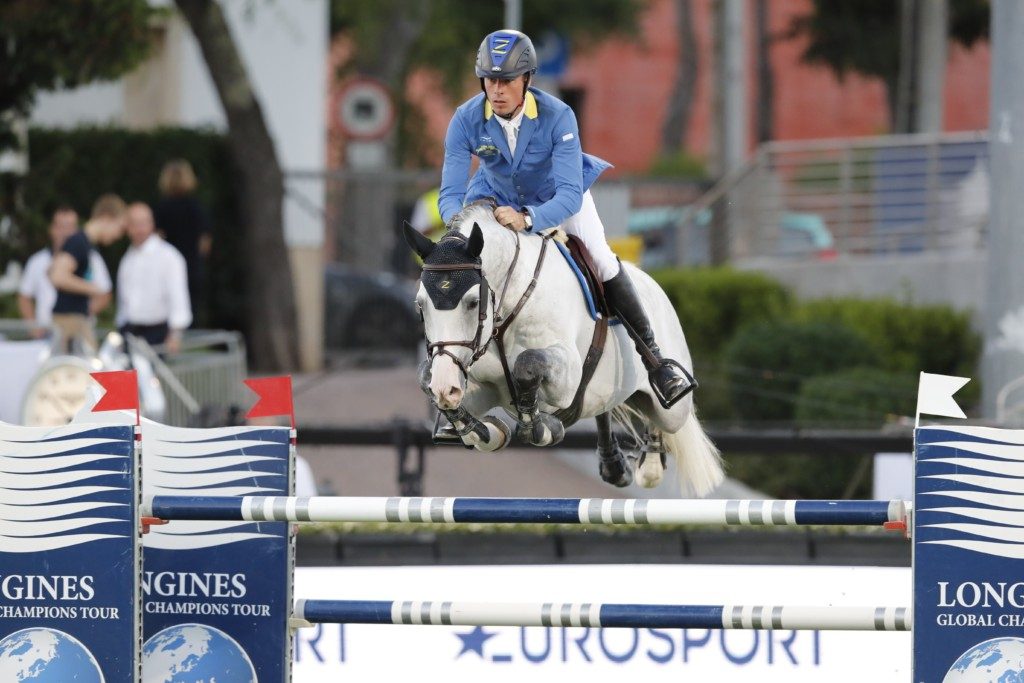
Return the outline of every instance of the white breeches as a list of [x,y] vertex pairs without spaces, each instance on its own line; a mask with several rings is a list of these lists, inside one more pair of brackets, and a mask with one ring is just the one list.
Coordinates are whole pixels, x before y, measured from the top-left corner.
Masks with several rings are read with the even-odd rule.
[[602,282],[606,282],[617,275],[620,267],[617,258],[608,245],[603,224],[598,214],[591,192],[587,190],[583,195],[581,208],[579,212],[565,220],[560,227],[567,233],[575,236],[583,242],[589,252],[595,267]]

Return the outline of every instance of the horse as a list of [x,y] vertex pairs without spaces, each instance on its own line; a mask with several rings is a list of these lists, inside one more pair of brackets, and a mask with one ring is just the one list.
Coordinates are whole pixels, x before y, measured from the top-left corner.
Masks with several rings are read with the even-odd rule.
[[[724,479],[720,454],[702,427],[695,412],[692,392],[667,409],[656,398],[643,363],[627,333],[618,325],[607,328],[607,342],[584,393],[574,402],[582,380],[596,325],[571,266],[550,246],[551,236],[516,232],[497,223],[489,203],[479,202],[466,207],[450,221],[449,229],[436,244],[406,224],[403,235],[410,248],[424,261],[415,303],[424,324],[428,355],[419,372],[420,387],[449,420],[464,445],[484,451],[496,451],[510,443],[510,430],[497,407],[516,420],[516,436],[532,445],[545,446],[559,443],[568,424],[584,417],[597,419],[599,471],[604,481],[623,488],[636,478],[643,487],[652,488],[662,481],[668,452],[675,457],[681,490],[703,497]],[[628,262],[621,265],[629,270],[666,355],[692,369],[692,361],[680,323],[666,295],[651,277]],[[622,444],[613,431],[612,419],[626,431]],[[627,441],[640,453],[630,455]]]

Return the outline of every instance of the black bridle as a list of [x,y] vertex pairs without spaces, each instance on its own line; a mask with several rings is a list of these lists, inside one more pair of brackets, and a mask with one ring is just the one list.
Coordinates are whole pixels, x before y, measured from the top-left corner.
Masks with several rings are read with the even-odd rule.
[[[492,341],[498,346],[500,359],[511,395],[515,397],[517,392],[508,364],[503,342],[504,333],[525,305],[535,288],[551,236],[542,234],[542,245],[531,281],[511,312],[503,318],[500,313],[508,286],[517,264],[520,253],[520,236],[518,232],[513,232],[516,238],[514,255],[503,282],[500,295],[496,297],[483,272],[481,259],[477,258],[470,262],[454,264],[424,264],[421,269],[425,272],[435,272],[477,270],[480,276],[477,330],[472,340],[427,342],[428,363],[432,363],[437,356],[445,355],[452,359],[467,380],[471,366],[486,353]],[[489,293],[490,308],[494,309],[494,322],[491,333],[484,341],[483,333],[488,314],[487,300],[484,293]],[[471,358],[466,363],[446,347],[459,346],[471,349]],[[461,233],[451,231],[441,239],[456,239],[468,241]]]

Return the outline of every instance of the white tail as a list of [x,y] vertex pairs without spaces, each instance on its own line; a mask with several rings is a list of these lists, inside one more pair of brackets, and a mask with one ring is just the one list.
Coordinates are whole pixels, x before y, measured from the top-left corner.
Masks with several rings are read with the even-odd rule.
[[704,431],[695,412],[691,412],[683,427],[676,433],[663,435],[666,450],[675,456],[677,474],[681,492],[699,497],[706,496],[724,480],[724,474],[720,452]]

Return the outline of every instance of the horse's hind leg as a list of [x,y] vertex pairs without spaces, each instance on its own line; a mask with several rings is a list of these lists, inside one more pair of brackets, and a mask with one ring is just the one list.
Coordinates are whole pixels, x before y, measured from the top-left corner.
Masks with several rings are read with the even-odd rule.
[[667,463],[666,456],[666,450],[662,433],[651,426],[645,436],[641,454],[636,466],[639,484],[645,488],[652,488],[658,485],[662,480]]
[[633,472],[630,462],[617,443],[611,427],[610,413],[603,413],[596,416],[598,431],[598,443],[597,452],[600,460],[599,473],[604,481],[618,487],[625,487],[633,482]]
[[539,410],[539,396],[542,383],[547,382],[553,384],[555,379],[559,374],[559,364],[555,354],[547,349],[530,349],[520,353],[515,362],[512,372],[517,394],[516,409],[518,416],[517,436],[522,440],[537,446],[553,445],[561,441],[564,436],[564,426],[558,418]]

